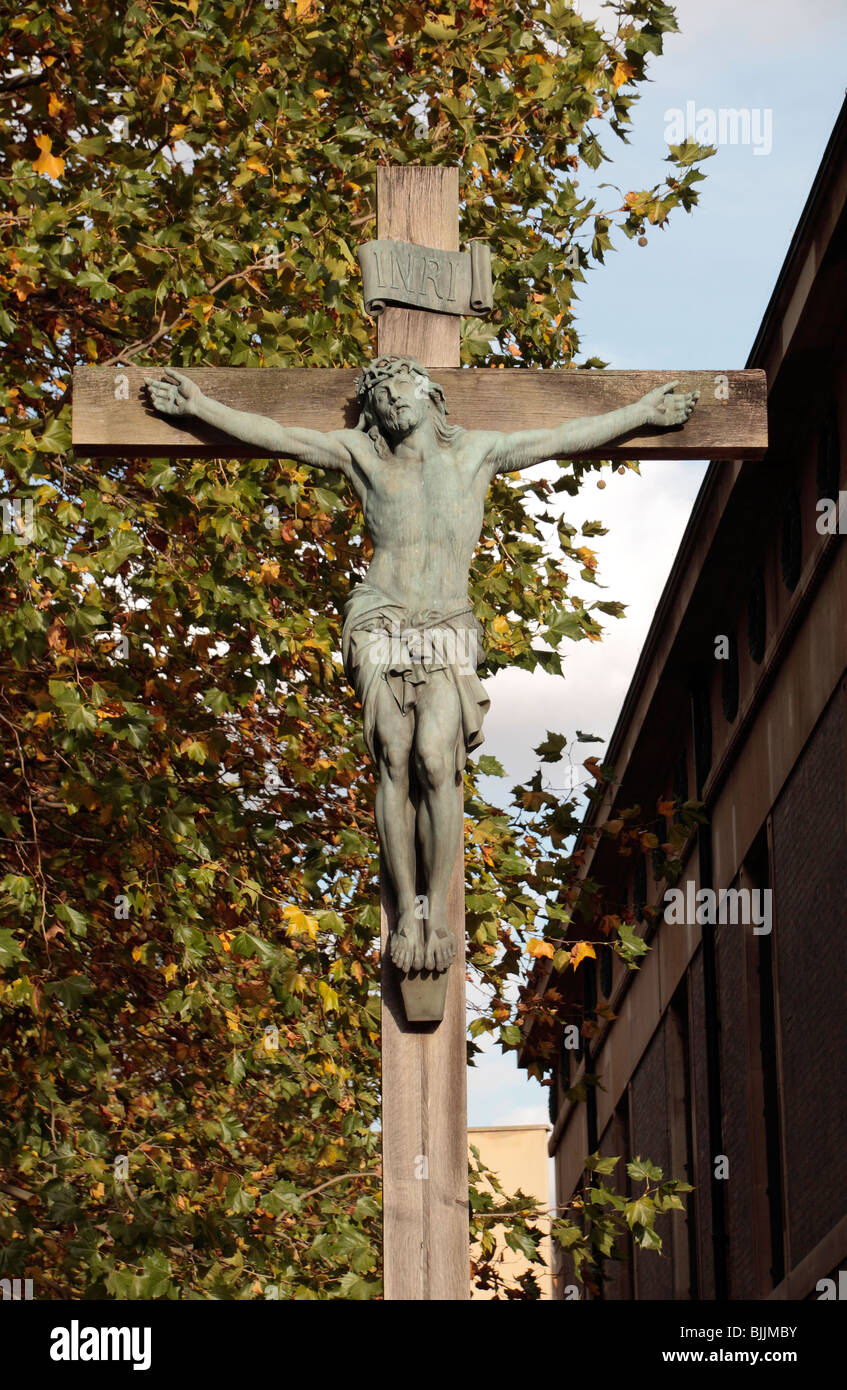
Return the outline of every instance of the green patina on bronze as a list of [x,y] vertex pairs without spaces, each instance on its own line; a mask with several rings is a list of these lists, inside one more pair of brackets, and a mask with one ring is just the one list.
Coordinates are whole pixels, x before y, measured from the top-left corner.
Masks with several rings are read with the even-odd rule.
[[[551,460],[585,454],[635,429],[682,426],[694,408],[698,393],[674,393],[675,381],[661,385],[630,405],[605,414],[510,433],[464,429],[448,422],[444,393],[421,364],[409,357],[377,357],[358,380],[357,393],[362,412],[356,428],[326,431],[282,426],[267,418],[227,407],[209,398],[185,375],[169,370],[165,380],[147,379],[151,402],[162,414],[194,417],[267,454],[275,454],[343,474],[359,499],[374,553],[364,581],[353,590],[346,605],[343,644],[345,667],[362,705],[367,744],[379,768],[376,815],[380,841],[397,900],[398,920],[391,941],[391,956],[401,971],[445,971],[457,951],[447,920],[447,891],[460,839],[460,808],[455,789],[468,751],[482,743],[482,721],[490,703],[475,671],[483,655],[468,592],[468,574],[482,527],[486,493],[494,477]],[[423,872],[424,892],[419,893],[418,868]]]

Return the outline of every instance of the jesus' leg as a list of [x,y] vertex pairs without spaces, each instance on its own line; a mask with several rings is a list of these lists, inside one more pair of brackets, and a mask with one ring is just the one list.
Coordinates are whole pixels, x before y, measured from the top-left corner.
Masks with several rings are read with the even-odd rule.
[[410,798],[409,765],[414,729],[414,712],[403,715],[384,682],[376,704],[376,730],[379,759],[379,781],[376,794],[375,813],[380,842],[397,900],[398,920],[390,942],[392,959],[400,970],[422,969],[424,962],[424,924],[416,914],[415,810]]
[[439,670],[419,693],[414,751],[421,796],[418,812],[418,830],[427,885],[428,913],[426,920],[426,940],[425,969],[445,970],[456,954],[456,943],[448,922],[447,891],[460,844],[462,815],[455,774],[456,745],[460,734],[461,717],[458,696],[446,673]]

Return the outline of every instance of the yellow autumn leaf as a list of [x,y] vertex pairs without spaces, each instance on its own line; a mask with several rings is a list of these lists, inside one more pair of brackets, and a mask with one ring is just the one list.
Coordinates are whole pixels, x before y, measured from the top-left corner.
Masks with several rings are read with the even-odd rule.
[[500,635],[504,635],[510,631],[510,625],[508,619],[502,615],[498,615],[494,620],[492,626],[494,632]]
[[633,66],[627,63],[618,61],[615,66],[613,74],[613,83],[616,90],[632,77],[634,72]]
[[542,957],[548,957],[552,958],[555,953],[555,949],[551,942],[538,939],[530,939],[527,943],[527,949],[530,955],[535,958]]
[[269,172],[269,168],[263,162],[259,160],[257,156],[252,156],[245,161],[247,167],[266,176]]
[[286,904],[282,910],[283,915],[287,922],[288,930],[290,935],[302,933],[306,928],[306,919],[305,915],[300,908],[293,904]]
[[317,988],[325,1010],[330,1011],[338,1008],[339,1004],[339,997],[336,991],[324,981],[318,981]]
[[319,926],[317,919],[304,913],[296,904],[286,904],[282,911],[287,923],[289,936],[306,935],[313,940],[317,937]]
[[177,972],[177,965],[172,962],[164,967],[163,972],[165,983],[170,984]]
[[584,958],[589,958],[596,959],[596,953],[592,944],[586,941],[582,941],[576,943],[572,949],[571,954],[571,961],[575,970]]
[[34,140],[41,152],[38,159],[32,163],[36,173],[55,179],[61,178],[64,172],[65,162],[61,157],[55,156],[51,153],[52,141],[48,135],[37,135]]

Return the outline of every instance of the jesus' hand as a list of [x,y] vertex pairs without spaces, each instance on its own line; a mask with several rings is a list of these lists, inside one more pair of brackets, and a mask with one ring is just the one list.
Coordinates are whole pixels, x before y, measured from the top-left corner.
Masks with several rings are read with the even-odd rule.
[[169,368],[164,372],[165,380],[144,378],[152,404],[156,410],[166,415],[183,416],[198,416],[200,404],[205,398],[197,385],[182,373]]
[[699,397],[700,392],[670,394],[679,383],[673,380],[656,388],[645,395],[638,404],[644,413],[643,419],[645,424],[662,427],[682,426],[689,418]]

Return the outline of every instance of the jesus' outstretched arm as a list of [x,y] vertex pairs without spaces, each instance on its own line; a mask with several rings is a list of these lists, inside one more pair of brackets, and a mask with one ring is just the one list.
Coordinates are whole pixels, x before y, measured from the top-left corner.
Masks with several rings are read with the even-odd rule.
[[346,473],[351,463],[351,454],[343,439],[349,431],[320,431],[307,428],[283,426],[267,417],[231,408],[204,395],[196,384],[184,374],[169,368],[164,373],[164,379],[145,378],[151,402],[156,410],[167,415],[191,417],[209,425],[256,449],[259,455],[281,455],[292,460]]
[[694,409],[700,392],[673,394],[678,382],[673,380],[654,389],[631,405],[600,415],[576,419],[553,427],[523,430],[491,436],[491,446],[484,460],[491,474],[520,470],[549,459],[565,459],[575,456],[589,456],[605,444],[631,431],[650,426],[666,428],[683,425]]

